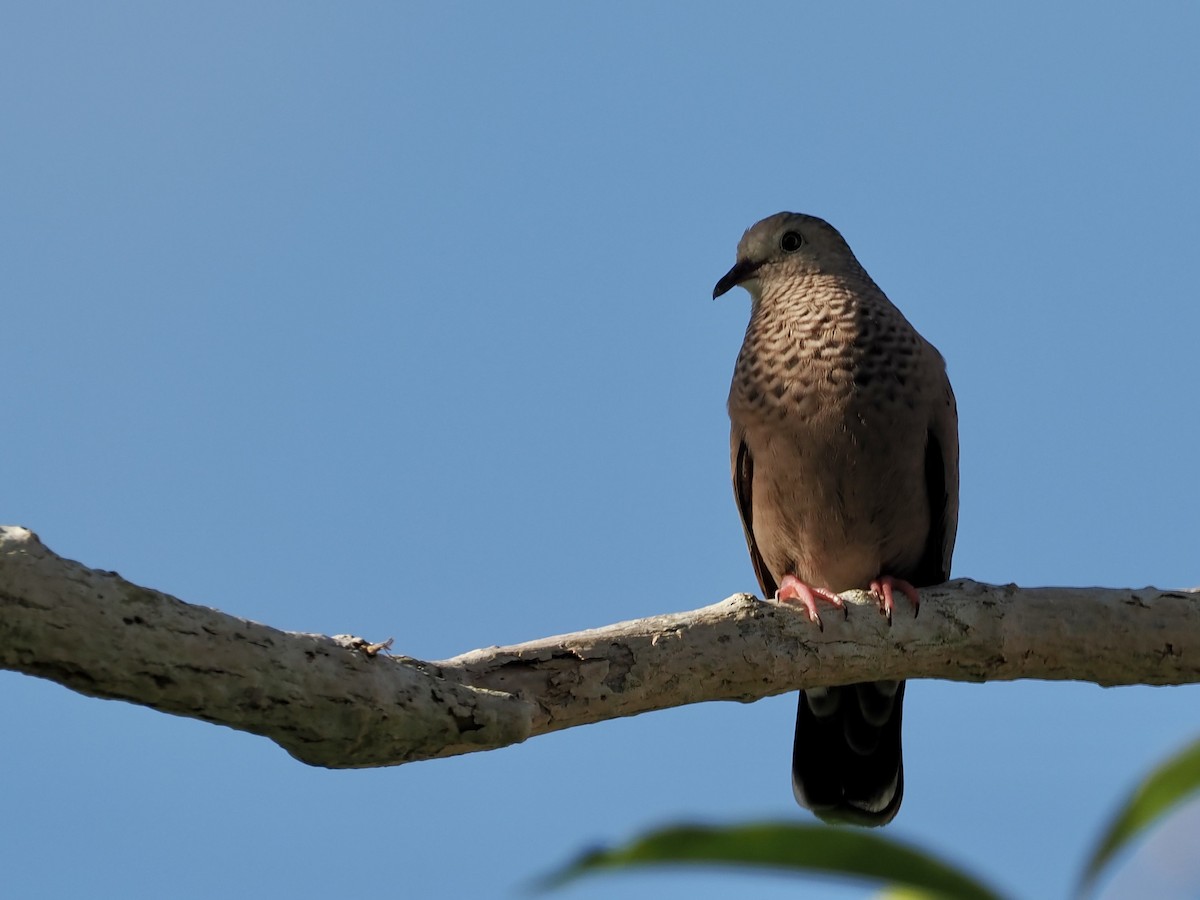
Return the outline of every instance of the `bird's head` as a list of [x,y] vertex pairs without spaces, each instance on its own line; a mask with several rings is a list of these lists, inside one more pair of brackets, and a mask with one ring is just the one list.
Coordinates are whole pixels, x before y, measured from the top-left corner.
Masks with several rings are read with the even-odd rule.
[[763,280],[784,281],[824,272],[843,273],[861,271],[861,267],[847,244],[838,231],[822,219],[800,213],[780,212],[758,222],[745,232],[738,245],[736,263],[716,284],[713,293],[714,300],[736,286],[742,286],[756,298],[761,295]]

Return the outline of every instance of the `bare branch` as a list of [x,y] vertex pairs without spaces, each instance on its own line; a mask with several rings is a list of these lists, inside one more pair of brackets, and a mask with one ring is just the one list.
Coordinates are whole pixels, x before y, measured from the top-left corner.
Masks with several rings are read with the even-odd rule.
[[973,681],[1031,678],[1118,684],[1180,684],[1200,681],[1200,592],[1184,591],[993,586],[962,580],[923,590],[920,617],[915,620],[904,605],[890,628],[866,593],[849,594],[849,619],[828,615],[821,631],[794,609],[742,594],[697,610],[647,618],[513,646],[478,650],[439,663],[385,655],[363,639],[289,633],[188,603],[56,556],[26,529],[0,526],[0,667],[50,679],[87,695],[123,700],[263,735],[306,763],[336,768],[390,765],[510,745],[534,734],[711,699],[747,701],[808,686],[884,678],[932,678]]

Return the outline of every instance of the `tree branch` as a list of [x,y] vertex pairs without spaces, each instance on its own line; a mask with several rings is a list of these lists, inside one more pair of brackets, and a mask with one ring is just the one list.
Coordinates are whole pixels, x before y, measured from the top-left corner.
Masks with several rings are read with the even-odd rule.
[[866,593],[848,593],[849,618],[829,613],[820,631],[798,610],[742,594],[694,611],[657,616],[511,646],[476,650],[439,663],[378,654],[361,639],[285,632],[188,603],[57,556],[24,528],[0,526],[0,667],[43,677],[90,696],[119,699],[265,736],[305,763],[336,768],[382,766],[506,746],[536,734],[710,699],[748,701],[809,686],[883,678],[933,678],[967,681],[1031,678],[1117,684],[1180,684],[1200,681],[1200,592],[1189,591],[993,586],[962,580],[923,590],[919,619],[902,603],[890,628]]

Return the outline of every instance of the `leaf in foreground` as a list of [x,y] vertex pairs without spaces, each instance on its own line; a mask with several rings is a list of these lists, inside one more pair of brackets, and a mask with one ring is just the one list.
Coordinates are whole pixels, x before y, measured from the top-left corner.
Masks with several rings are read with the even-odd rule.
[[1150,773],[1135,790],[1113,819],[1086,867],[1080,881],[1079,893],[1086,892],[1101,869],[1128,843],[1156,821],[1180,804],[1200,788],[1200,741],[1197,741]]
[[833,875],[878,885],[908,888],[917,892],[916,896],[962,898],[966,900],[998,900],[999,895],[969,875],[914,848],[874,833],[824,826],[766,823],[728,827],[677,826],[653,832],[621,847],[591,852],[543,880],[542,887],[555,887],[591,872],[651,865],[723,865],[746,868],[764,868],[801,875]]

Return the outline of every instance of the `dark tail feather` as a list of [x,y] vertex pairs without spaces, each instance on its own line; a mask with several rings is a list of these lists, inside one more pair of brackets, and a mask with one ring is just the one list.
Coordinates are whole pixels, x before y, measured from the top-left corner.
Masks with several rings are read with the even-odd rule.
[[811,690],[800,693],[793,761],[793,788],[797,800],[825,821],[872,826],[884,825],[893,819],[900,807],[903,791],[901,728],[904,682],[882,681]]

